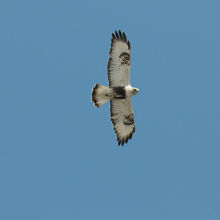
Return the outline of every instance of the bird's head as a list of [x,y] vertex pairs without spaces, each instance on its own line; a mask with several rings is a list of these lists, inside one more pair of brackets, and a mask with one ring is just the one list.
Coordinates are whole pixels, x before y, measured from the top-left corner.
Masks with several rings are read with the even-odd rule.
[[139,91],[139,89],[135,88],[133,88],[132,92],[135,96]]

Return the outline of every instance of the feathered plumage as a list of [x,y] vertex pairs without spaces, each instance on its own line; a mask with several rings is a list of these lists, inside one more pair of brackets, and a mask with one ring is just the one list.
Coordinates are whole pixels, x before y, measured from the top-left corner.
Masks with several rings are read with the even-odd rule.
[[137,94],[139,90],[130,86],[130,75],[129,77],[130,69],[130,42],[128,41],[124,32],[122,34],[119,29],[119,32],[115,31],[115,34],[112,34],[111,45],[110,52],[109,53],[110,57],[108,61],[107,70],[108,79],[109,83],[109,87],[107,87],[97,84],[93,87],[92,94],[92,101],[97,108],[105,103],[110,99],[110,111],[111,119],[115,132],[117,136],[118,145],[125,145],[132,136],[135,131],[134,116],[131,104],[131,97]]

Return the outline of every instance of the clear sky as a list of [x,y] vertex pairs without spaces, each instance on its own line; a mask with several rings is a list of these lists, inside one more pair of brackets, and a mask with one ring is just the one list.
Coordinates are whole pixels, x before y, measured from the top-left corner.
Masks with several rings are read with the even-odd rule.
[[[190,0],[110,1],[96,0],[53,1],[45,0],[33,1],[1,0],[0,5],[0,175],[0,220],[51,220],[69,219],[122,220],[127,219],[174,220],[220,220],[220,56],[220,1]],[[97,109],[92,105],[90,93],[95,83],[108,85],[106,70],[112,32],[119,29],[125,32],[131,44],[131,85],[140,89],[139,93],[131,99],[135,116],[136,132],[126,145],[118,147],[116,137],[109,117],[109,103]]]

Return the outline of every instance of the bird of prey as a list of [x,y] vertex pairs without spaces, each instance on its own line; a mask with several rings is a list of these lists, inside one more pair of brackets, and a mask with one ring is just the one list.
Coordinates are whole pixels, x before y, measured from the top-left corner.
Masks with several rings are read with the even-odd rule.
[[97,108],[101,106],[105,103],[110,100],[110,111],[111,121],[113,125],[114,130],[117,136],[118,146],[128,142],[128,140],[132,138],[132,136],[135,131],[134,116],[131,103],[131,97],[138,93],[139,89],[132,87],[131,88],[129,75],[130,71],[130,42],[128,41],[124,32],[122,34],[120,30],[114,34],[112,32],[111,46],[109,54],[110,56],[107,66],[107,74],[109,83],[108,87],[98,84],[93,87],[91,95],[91,99],[94,104]]

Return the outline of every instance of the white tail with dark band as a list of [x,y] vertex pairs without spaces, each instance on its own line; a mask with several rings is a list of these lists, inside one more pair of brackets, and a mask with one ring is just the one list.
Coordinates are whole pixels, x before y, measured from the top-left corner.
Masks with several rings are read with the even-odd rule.
[[106,102],[110,100],[111,96],[110,98],[111,89],[105,86],[99,84],[95,84],[95,86],[93,87],[91,95],[92,95],[92,99],[91,99],[94,104],[97,108],[101,106],[106,103]]

